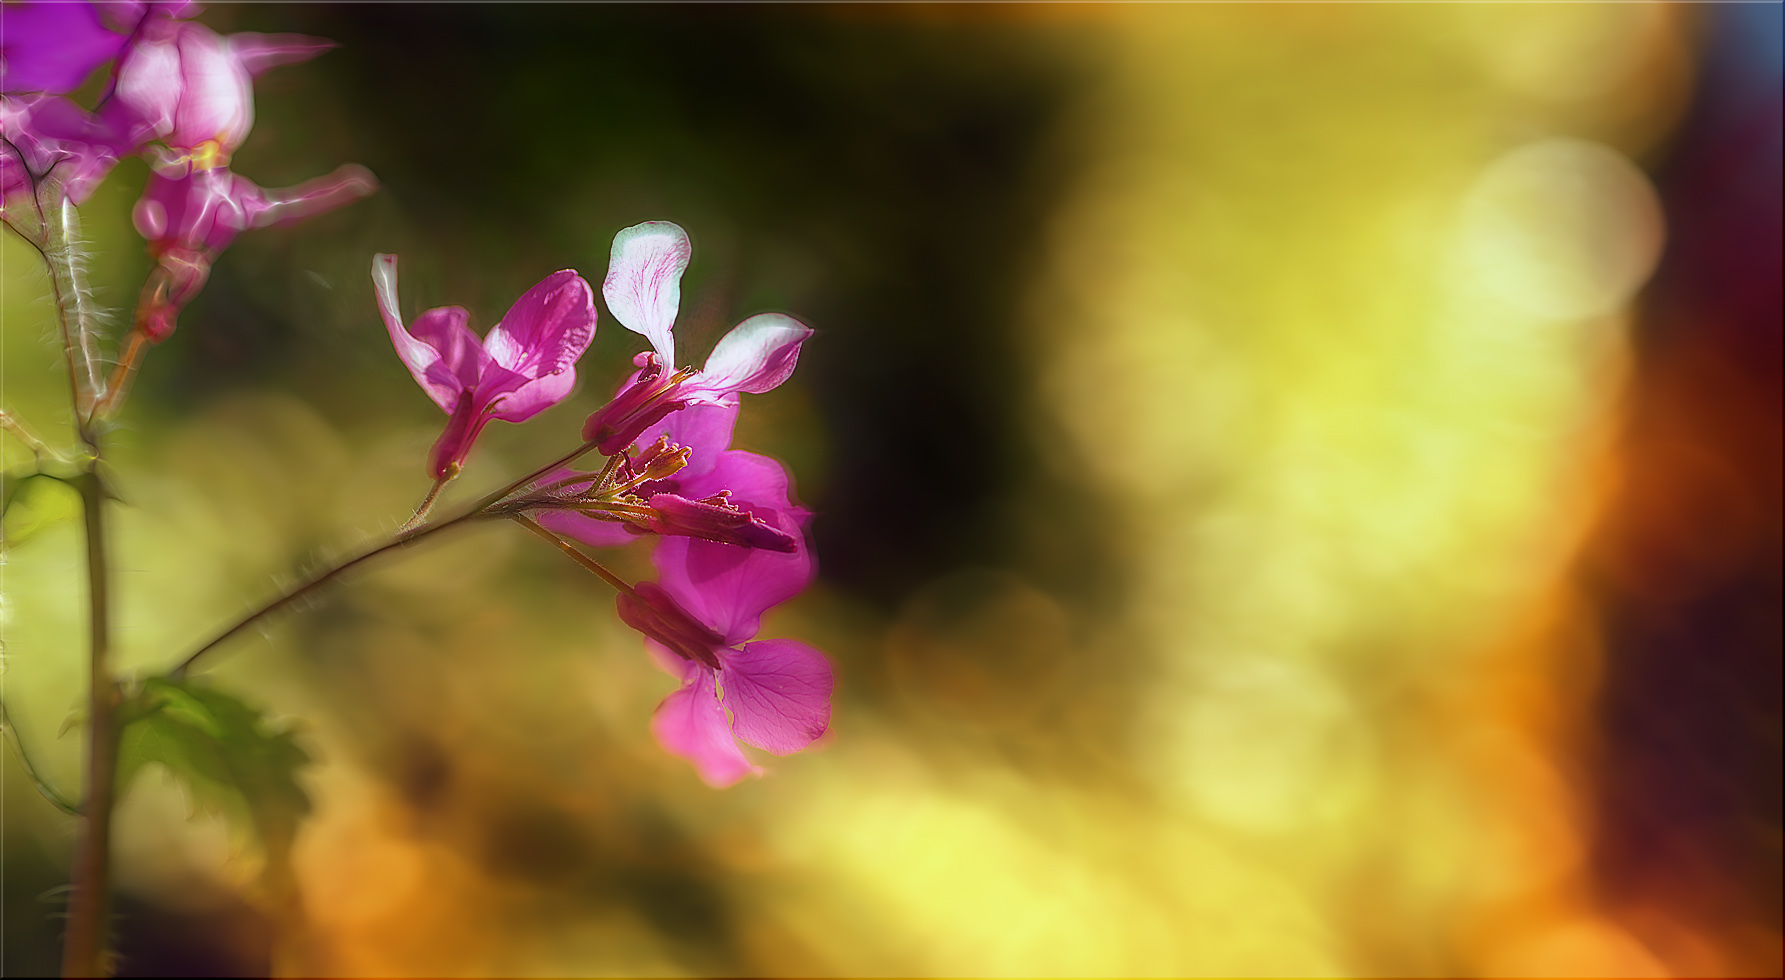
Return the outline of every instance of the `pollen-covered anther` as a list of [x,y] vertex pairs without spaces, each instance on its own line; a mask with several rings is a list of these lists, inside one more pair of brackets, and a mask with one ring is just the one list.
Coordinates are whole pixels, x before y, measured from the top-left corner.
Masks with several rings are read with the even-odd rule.
[[663,480],[687,466],[692,450],[688,447],[672,446],[667,437],[660,436],[656,442],[644,449],[630,461],[630,470],[642,480]]

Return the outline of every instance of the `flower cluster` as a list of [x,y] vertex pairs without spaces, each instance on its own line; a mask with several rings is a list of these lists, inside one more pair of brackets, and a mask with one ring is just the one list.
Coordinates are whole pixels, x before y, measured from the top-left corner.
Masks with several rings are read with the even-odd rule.
[[[0,54],[0,212],[16,231],[41,245],[46,205],[84,202],[119,160],[140,154],[153,169],[132,218],[157,263],[142,291],[134,319],[135,333],[146,343],[160,342],[173,332],[179,312],[202,288],[215,259],[242,231],[295,221],[370,194],[377,186],[369,171],[353,164],[291,188],[266,190],[228,168],[231,157],[251,130],[253,116],[253,78],[276,66],[308,60],[333,45],[306,36],[245,33],[222,36],[189,18],[199,10],[196,3],[112,0],[92,3],[33,2],[5,4],[5,46]],[[107,62],[112,64],[108,84],[94,111],[83,108],[66,95]]]
[[[761,770],[741,752],[738,740],[779,755],[803,749],[828,729],[833,677],[825,656],[804,643],[783,639],[755,640],[764,613],[805,589],[815,572],[804,529],[811,514],[794,501],[787,472],[774,459],[730,447],[743,393],[768,392],[791,376],[810,328],[778,313],[749,317],[719,341],[701,369],[675,367],[674,323],[691,246],[685,231],[670,222],[646,222],[618,233],[601,293],[609,311],[623,326],[649,339],[652,349],[635,357],[636,370],[585,424],[583,449],[606,457],[600,470],[553,469],[492,509],[594,547],[613,547],[652,535],[659,583],[618,584],[617,613],[644,636],[660,664],[683,683],[658,707],[651,729],[666,750],[691,760],[707,783],[722,787]],[[449,419],[430,456],[429,470],[439,484],[455,476],[488,419],[519,422],[568,397],[575,382],[574,363],[594,336],[595,316],[590,288],[574,271],[555,272],[527,292],[481,340],[467,328],[468,313],[454,306],[427,310],[405,325],[397,304],[395,257],[379,255],[372,266],[381,312],[400,359]]]

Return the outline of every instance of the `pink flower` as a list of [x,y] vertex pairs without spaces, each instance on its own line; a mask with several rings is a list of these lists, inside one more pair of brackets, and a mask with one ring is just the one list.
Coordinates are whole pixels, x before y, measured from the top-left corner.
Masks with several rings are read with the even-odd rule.
[[635,442],[643,432],[672,413],[693,405],[737,406],[739,393],[763,393],[780,385],[794,371],[802,344],[814,331],[782,314],[759,314],[742,321],[717,343],[700,372],[684,369],[665,374],[675,366],[673,327],[679,304],[681,279],[692,250],[684,229],[670,222],[647,222],[622,230],[615,238],[603,291],[609,309],[623,326],[650,339],[654,350],[634,360],[641,369],[610,403],[592,414],[585,424],[584,439],[597,442],[599,451],[610,456]]
[[157,170],[170,177],[225,165],[250,131],[253,120],[252,79],[274,66],[304,61],[334,46],[331,41],[292,34],[268,35],[242,32],[223,38],[204,25],[180,20],[165,11],[149,11],[126,55],[121,58],[112,97],[101,110],[137,145],[160,139],[171,151],[154,161]]
[[356,165],[344,165],[331,174],[293,187],[268,191],[225,168],[204,169],[173,179],[152,173],[133,211],[133,222],[157,263],[143,289],[136,313],[136,325],[153,343],[162,341],[174,331],[179,312],[200,291],[217,256],[244,230],[295,222],[341,206],[373,192],[378,185],[370,172]]
[[53,176],[61,182],[60,195],[76,204],[83,203],[121,157],[135,151],[105,120],[62,97],[50,95],[0,96],[0,135],[7,141],[0,149],[0,193],[9,207],[28,199],[35,208],[35,187],[40,181]]
[[0,92],[66,93],[77,88],[99,65],[118,56],[127,40],[125,35],[108,29],[102,23],[99,7],[85,3],[53,2],[6,3],[0,10]]
[[450,418],[430,456],[429,471],[437,479],[461,465],[482,428],[493,418],[517,424],[568,397],[575,383],[574,363],[586,349],[595,332],[596,318],[590,286],[571,269],[553,273],[525,293],[481,341],[468,327],[468,313],[461,307],[428,309],[405,327],[397,306],[396,256],[375,255],[372,272],[382,316],[400,358],[423,390]]
[[662,578],[660,584],[643,583],[616,602],[621,619],[645,635],[660,664],[684,683],[658,707],[652,722],[653,735],[668,752],[691,760],[707,784],[724,787],[760,770],[738,749],[738,740],[779,755],[800,751],[827,731],[834,680],[828,660],[811,646],[791,639],[753,640],[765,611],[805,589],[814,570],[800,527],[809,514],[788,502],[787,478],[779,465],[763,456],[733,451],[718,469],[733,487],[735,497],[751,502],[755,515],[803,543],[791,554],[678,537],[664,539],[653,556]]

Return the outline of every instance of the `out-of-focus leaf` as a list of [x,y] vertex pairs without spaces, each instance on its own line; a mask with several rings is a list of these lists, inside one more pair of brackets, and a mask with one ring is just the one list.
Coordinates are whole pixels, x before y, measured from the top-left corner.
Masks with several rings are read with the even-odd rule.
[[119,721],[123,725],[117,778],[120,791],[126,789],[145,763],[161,763],[187,786],[196,811],[221,815],[235,827],[252,834],[265,853],[267,884],[280,891],[289,880],[289,854],[299,823],[311,810],[310,800],[296,779],[298,770],[312,761],[290,730],[274,729],[259,711],[231,695],[192,679],[152,678],[122,706]]
[[5,474],[0,492],[0,537],[8,544],[17,544],[47,525],[77,516],[80,512],[80,498],[77,490],[60,477],[39,471],[20,474]]

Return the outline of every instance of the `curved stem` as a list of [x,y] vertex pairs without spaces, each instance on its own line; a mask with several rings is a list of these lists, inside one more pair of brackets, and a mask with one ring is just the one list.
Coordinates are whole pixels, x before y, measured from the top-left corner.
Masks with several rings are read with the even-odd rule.
[[514,521],[538,536],[552,544],[565,554],[623,594],[636,596],[634,589],[622,579],[557,535],[523,514],[509,515]]
[[[279,596],[251,612],[196,650],[167,673],[169,677],[178,678],[187,673],[200,658],[258,621],[320,588],[341,574],[379,555],[409,546],[435,533],[485,516],[489,508],[551,470],[568,464],[593,449],[596,443],[586,442],[571,452],[535,470],[501,489],[483,497],[462,514],[444,522],[422,525],[401,531],[390,541],[320,573],[296,588]],[[438,493],[439,485],[429,494],[429,501]]]
[[81,816],[82,810],[78,804],[68,799],[38,772],[6,710],[4,702],[0,700],[0,730],[4,731],[7,742],[11,744],[27,775],[44,798],[60,810],[74,816]]
[[171,678],[180,678],[204,655],[263,618],[288,606],[325,585],[340,575],[379,555],[410,546],[436,533],[470,521],[480,516],[480,511],[472,511],[444,522],[423,526],[321,572],[296,588],[281,595],[251,612],[196,650],[166,674]]

